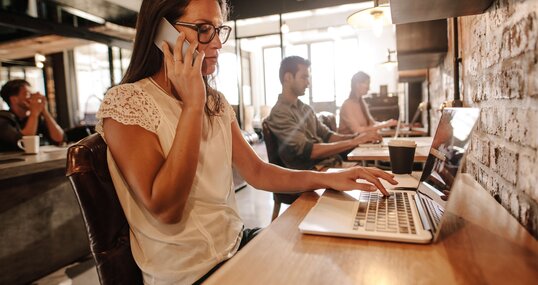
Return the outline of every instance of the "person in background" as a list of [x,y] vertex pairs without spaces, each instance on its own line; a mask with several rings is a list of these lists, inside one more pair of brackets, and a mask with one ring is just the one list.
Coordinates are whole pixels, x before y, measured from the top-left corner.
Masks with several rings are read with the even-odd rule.
[[366,132],[350,134],[342,134],[333,132],[317,118],[313,109],[298,99],[303,95],[310,84],[309,61],[299,56],[290,56],[282,60],[279,72],[282,90],[277,102],[266,120],[271,130],[278,139],[279,155],[286,167],[297,169],[313,169],[320,170],[329,167],[340,167],[344,166],[341,158],[338,154],[355,148],[358,144],[378,141],[382,139],[378,134],[371,132]]
[[60,145],[64,140],[64,131],[57,123],[48,110],[46,97],[38,93],[31,93],[30,89],[30,85],[26,80],[16,79],[7,82],[0,91],[1,97],[8,105],[10,109],[7,111],[0,111],[0,151],[20,150],[17,146],[17,141],[23,137],[21,136],[40,135],[40,145],[53,144]]
[[338,132],[344,134],[352,134],[364,132],[374,132],[380,129],[397,125],[397,121],[393,119],[383,122],[376,122],[372,117],[368,110],[364,101],[363,96],[366,95],[370,87],[370,76],[361,71],[352,76],[351,82],[351,91],[348,99],[345,100],[340,109],[340,116]]
[[[130,64],[120,85],[109,89],[99,109],[96,130],[107,143],[108,166],[116,191],[130,227],[130,239],[133,256],[142,273],[145,284],[199,284],[226,260],[233,257],[240,248],[255,236],[257,232],[245,228],[238,212],[233,186],[232,165],[253,188],[276,192],[307,191],[328,187],[340,190],[362,189],[387,193],[378,178],[396,183],[391,176],[379,170],[356,167],[337,173],[326,173],[288,170],[262,161],[244,139],[232,108],[221,93],[214,88],[214,79],[220,50],[231,32],[231,28],[224,25],[228,9],[226,0],[143,0],[136,24],[137,30]],[[161,52],[153,42],[162,17],[169,21],[179,33],[174,48],[163,42]],[[190,44],[184,56],[180,50],[187,40]]]

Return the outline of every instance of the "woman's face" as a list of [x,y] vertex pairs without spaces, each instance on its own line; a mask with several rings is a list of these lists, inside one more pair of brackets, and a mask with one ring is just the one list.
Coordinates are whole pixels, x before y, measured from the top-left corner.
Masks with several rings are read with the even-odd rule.
[[369,80],[365,80],[367,81],[358,82],[356,83],[355,90],[355,95],[359,97],[361,97],[367,94],[369,90],[370,82]]
[[[223,23],[223,16],[219,5],[216,0],[192,0],[185,9],[185,14],[176,21],[191,23],[193,24],[208,23],[216,27],[220,27]],[[202,75],[208,75],[214,73],[218,62],[219,51],[222,47],[219,37],[216,34],[213,39],[208,43],[204,44],[199,43],[197,51],[205,51],[205,58],[202,67]],[[198,38],[197,31],[189,28],[178,25],[175,26],[180,32],[184,32],[189,43],[193,43],[198,42]]]

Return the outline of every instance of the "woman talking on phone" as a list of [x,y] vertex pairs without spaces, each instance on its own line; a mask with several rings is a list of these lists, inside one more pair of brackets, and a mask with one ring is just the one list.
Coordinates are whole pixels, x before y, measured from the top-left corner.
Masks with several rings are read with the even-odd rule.
[[[310,171],[293,171],[263,162],[243,138],[232,108],[213,86],[212,75],[216,71],[219,51],[228,38],[232,28],[222,25],[228,10],[226,0],[144,0],[140,10],[131,62],[121,84],[110,89],[107,93],[98,113],[99,121],[97,129],[108,144],[108,163],[116,190],[131,229],[131,246],[134,259],[142,271],[145,284],[189,284],[201,282],[220,264],[234,255],[253,235],[251,231],[245,229],[237,211],[232,179],[232,165],[255,188],[276,192],[296,192],[329,187],[341,190],[361,189],[386,193],[378,178],[394,182],[391,176],[376,170],[357,167],[337,173],[321,173]],[[163,17],[180,33],[173,41],[174,48],[163,42],[159,48],[153,43]],[[181,48],[187,40],[190,44],[183,56]]]

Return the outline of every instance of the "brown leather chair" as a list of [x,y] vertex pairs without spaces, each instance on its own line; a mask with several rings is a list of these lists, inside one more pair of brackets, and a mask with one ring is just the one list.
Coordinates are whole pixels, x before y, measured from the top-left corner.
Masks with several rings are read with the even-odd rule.
[[[265,119],[262,123],[262,130],[266,148],[269,162],[273,164],[278,165],[284,167],[284,165],[278,154],[278,140],[275,135],[271,131]],[[284,193],[273,193],[274,205],[272,216],[273,221],[278,215],[280,211],[281,203],[288,204],[292,204],[302,193],[290,193],[292,194]]]
[[83,139],[68,149],[67,166],[67,173],[77,197],[85,224],[90,244],[90,248],[95,262],[101,285],[124,284],[143,284],[141,271],[134,261],[131,251],[128,224],[120,204],[112,182],[107,164],[107,145],[97,132]]

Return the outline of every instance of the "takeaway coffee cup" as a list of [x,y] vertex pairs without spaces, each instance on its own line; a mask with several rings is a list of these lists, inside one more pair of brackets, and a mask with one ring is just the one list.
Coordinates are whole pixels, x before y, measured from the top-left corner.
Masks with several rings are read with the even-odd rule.
[[414,156],[416,147],[416,142],[409,140],[399,140],[396,139],[389,141],[388,145],[391,165],[393,174],[411,174],[413,169]]
[[40,137],[36,135],[32,136],[23,136],[17,143],[18,147],[24,150],[26,154],[37,154],[39,151],[39,145]]

